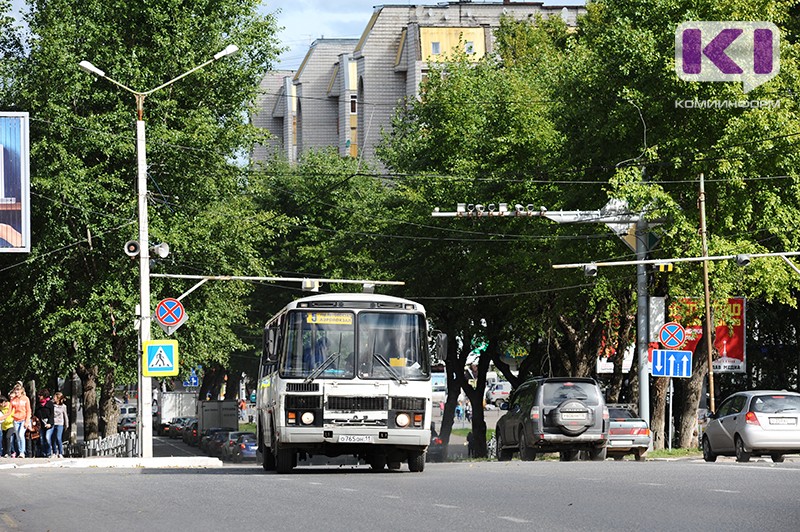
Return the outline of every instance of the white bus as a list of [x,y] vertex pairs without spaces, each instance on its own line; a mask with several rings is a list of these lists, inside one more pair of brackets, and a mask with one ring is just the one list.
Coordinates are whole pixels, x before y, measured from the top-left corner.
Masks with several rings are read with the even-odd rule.
[[316,455],[334,456],[353,455],[376,470],[397,469],[406,461],[411,472],[424,471],[426,449],[430,441],[431,409],[431,375],[425,311],[422,305],[406,299],[375,294],[341,293],[301,298],[287,305],[266,324],[257,395],[257,420],[258,448],[264,469],[287,474],[301,461]]

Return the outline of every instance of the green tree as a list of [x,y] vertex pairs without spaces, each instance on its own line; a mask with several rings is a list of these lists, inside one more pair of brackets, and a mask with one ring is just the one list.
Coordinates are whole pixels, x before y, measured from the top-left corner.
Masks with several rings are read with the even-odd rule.
[[[150,242],[169,242],[172,252],[167,261],[153,264],[153,273],[250,274],[266,271],[257,252],[272,235],[251,222],[267,215],[255,209],[245,171],[236,161],[261,135],[243,119],[256,94],[258,83],[277,54],[274,18],[257,14],[259,2],[248,0],[179,3],[157,0],[133,9],[129,3],[114,1],[32,0],[27,18],[28,31],[25,46],[6,67],[9,82],[2,95],[8,105],[31,113],[32,253],[26,261],[2,259],[9,275],[2,278],[13,301],[4,308],[4,319],[22,333],[13,343],[3,345],[4,359],[22,361],[9,367],[15,373],[22,371],[50,381],[76,367],[84,380],[88,438],[95,437],[94,427],[107,433],[115,431],[112,395],[116,384],[135,381],[137,353],[134,306],[138,299],[138,269],[121,251],[124,241],[136,238],[136,150],[134,138],[135,102],[130,94],[77,68],[78,61],[88,59],[124,85],[147,91],[199,64],[233,42],[242,50],[146,98]],[[189,321],[176,335],[181,343],[183,375],[198,364],[227,364],[230,352],[246,348],[235,332],[246,317],[247,285],[208,285],[187,299]],[[192,285],[185,281],[152,279],[152,300],[178,295]],[[102,427],[92,421],[96,401],[89,394],[96,382],[101,385]]]

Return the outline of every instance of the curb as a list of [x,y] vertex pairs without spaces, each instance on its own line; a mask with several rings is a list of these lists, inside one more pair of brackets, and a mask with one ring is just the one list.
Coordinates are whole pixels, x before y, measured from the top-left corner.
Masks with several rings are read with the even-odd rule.
[[47,460],[35,460],[28,461],[24,459],[18,462],[8,462],[0,463],[0,469],[59,468],[142,468],[153,469],[176,468],[223,468],[223,462],[217,458],[207,457],[165,457],[143,458],[128,458],[96,457],[90,458]]

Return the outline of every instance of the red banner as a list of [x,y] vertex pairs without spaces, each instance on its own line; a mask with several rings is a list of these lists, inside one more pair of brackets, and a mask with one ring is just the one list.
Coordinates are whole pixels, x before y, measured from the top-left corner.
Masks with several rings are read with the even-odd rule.
[[[712,314],[715,318],[716,324],[714,347],[714,353],[712,365],[714,373],[746,373],[746,339],[745,332],[746,310],[746,298],[731,298],[713,302]],[[682,349],[695,351],[702,334],[703,304],[702,300],[697,298],[682,298],[670,306],[670,316],[676,321],[682,324],[686,332],[686,342]],[[684,319],[682,315],[689,316]]]

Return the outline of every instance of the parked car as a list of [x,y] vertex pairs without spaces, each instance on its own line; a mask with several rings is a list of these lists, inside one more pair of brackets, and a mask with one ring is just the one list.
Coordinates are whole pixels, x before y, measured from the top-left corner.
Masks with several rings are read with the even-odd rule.
[[235,431],[236,429],[232,427],[212,427],[204,430],[198,446],[201,451],[208,452],[208,447],[211,440],[216,433],[224,431],[229,432]]
[[117,427],[118,432],[136,431],[137,425],[136,415],[126,415],[120,417],[118,422]]
[[247,431],[235,431],[227,433],[227,437],[225,441],[222,442],[219,457],[224,461],[232,460],[233,452],[236,442],[241,435],[252,434],[255,438],[255,433]]
[[487,404],[493,404],[499,407],[502,403],[507,402],[509,394],[511,390],[511,383],[504,381],[500,381],[491,385],[485,394],[485,399]]
[[119,406],[120,412],[120,417],[130,416],[131,415],[136,416],[138,409],[137,405],[133,404],[123,404]]
[[753,456],[769,455],[774,462],[783,462],[785,454],[800,453],[800,393],[768,390],[756,390],[735,393],[724,400],[715,413],[710,414],[708,423],[702,437],[703,458],[708,462],[714,462],[719,455],[735,455],[737,462],[747,462]]
[[443,462],[446,456],[444,442],[439,436],[433,423],[431,425],[431,439],[426,454],[426,461],[431,462]]
[[501,408],[509,410],[496,422],[497,458],[502,461],[510,460],[515,452],[519,452],[521,460],[535,460],[537,453],[559,452],[561,461],[574,461],[582,450],[593,460],[605,460],[607,451],[608,411],[598,384],[592,378],[547,378],[537,377],[526,381],[510,394],[508,403],[503,403]]
[[651,433],[647,421],[636,416],[634,406],[627,404],[608,404],[609,418],[609,427],[607,449],[607,455],[617,460],[621,460],[626,454],[633,454],[637,461],[643,461],[651,445]]
[[209,456],[222,458],[223,446],[227,445],[228,437],[233,431],[220,431],[213,434],[207,445],[206,452]]
[[189,445],[197,445],[198,437],[198,419],[193,419],[183,428],[181,436],[183,442]]
[[192,417],[182,417],[178,418],[174,418],[173,422],[169,423],[167,435],[171,438],[181,438],[183,429],[188,423],[196,419]]
[[236,441],[231,454],[231,460],[236,463],[240,463],[246,460],[256,460],[257,439],[256,435],[252,433],[244,433]]

